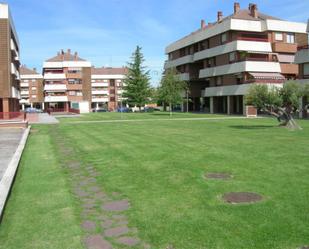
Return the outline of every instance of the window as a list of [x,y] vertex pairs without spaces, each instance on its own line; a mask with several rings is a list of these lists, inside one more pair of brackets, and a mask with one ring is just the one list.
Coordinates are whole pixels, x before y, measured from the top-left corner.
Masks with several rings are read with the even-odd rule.
[[76,92],[74,91],[69,91],[69,95],[71,96],[75,96],[76,94]]
[[223,33],[222,35],[221,33],[221,43],[223,43],[227,42],[227,33]]
[[229,53],[229,62],[232,62],[236,61],[236,52],[233,52]]
[[303,66],[304,74],[304,76],[309,76],[309,63],[305,63]]
[[280,32],[276,32],[275,35],[275,40],[278,41],[282,41],[283,39],[283,34]]
[[32,87],[32,90],[36,90],[37,89],[34,85],[34,87]]
[[82,92],[81,91],[77,91],[76,94],[78,96],[83,96]]
[[115,101],[115,97],[110,97],[110,101],[113,102]]
[[28,80],[24,80],[25,83],[28,83],[30,81]]
[[91,80],[92,83],[95,83],[97,81],[95,80]]
[[216,76],[216,86],[218,86],[222,85],[223,79],[223,77],[222,76],[218,76],[217,78]]
[[36,82],[36,80],[34,79],[32,79],[32,82]]
[[290,43],[295,43],[295,35],[292,33],[287,33],[286,38],[287,36],[287,41],[285,42]]
[[115,86],[115,80],[110,80],[110,86],[113,87]]
[[33,99],[37,97],[36,95],[32,95],[32,97]]

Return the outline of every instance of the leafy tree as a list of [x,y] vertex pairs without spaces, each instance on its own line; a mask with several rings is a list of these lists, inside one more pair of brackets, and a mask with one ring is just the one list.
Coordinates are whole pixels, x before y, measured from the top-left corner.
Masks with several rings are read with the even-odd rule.
[[293,114],[299,112],[299,101],[301,97],[305,96],[309,96],[309,87],[298,84],[294,82],[289,82],[284,84],[282,88],[276,87],[270,87],[266,85],[259,84],[255,84],[251,86],[245,98],[246,105],[254,105],[257,109],[276,117],[282,126],[292,129],[302,129],[296,122],[293,118]]
[[165,103],[169,105],[170,113],[171,116],[172,114],[172,109],[174,105],[182,103],[183,99],[183,93],[186,88],[186,82],[181,80],[178,75],[176,69],[167,69],[161,80],[160,85],[158,89],[158,99]]
[[123,97],[128,99],[127,100],[130,106],[137,106],[141,111],[141,107],[145,105],[149,99],[151,93],[150,92],[149,75],[149,71],[146,71],[146,67],[143,64],[145,60],[143,55],[141,51],[141,47],[137,46],[134,52],[131,57],[132,61],[128,63],[128,72],[124,81],[125,84],[124,89]]

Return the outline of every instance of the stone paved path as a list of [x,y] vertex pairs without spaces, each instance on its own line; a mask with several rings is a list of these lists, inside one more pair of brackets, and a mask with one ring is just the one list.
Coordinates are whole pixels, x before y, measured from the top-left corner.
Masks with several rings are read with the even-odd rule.
[[152,247],[138,239],[137,229],[129,226],[129,223],[125,213],[130,207],[130,203],[128,199],[122,199],[120,193],[113,193],[109,195],[105,192],[97,182],[96,177],[100,175],[92,165],[84,165],[77,159],[69,159],[74,157],[74,151],[66,145],[64,139],[55,133],[55,138],[61,152],[66,160],[64,167],[67,169],[71,179],[71,184],[73,192],[80,201],[81,211],[80,215],[82,220],[81,227],[86,235],[83,240],[85,247],[91,249],[102,249],[135,248],[147,249]]

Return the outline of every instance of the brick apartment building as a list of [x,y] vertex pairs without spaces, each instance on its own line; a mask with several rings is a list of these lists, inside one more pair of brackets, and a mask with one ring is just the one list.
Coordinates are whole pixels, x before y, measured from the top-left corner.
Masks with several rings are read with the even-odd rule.
[[122,97],[123,91],[123,80],[127,72],[127,68],[123,67],[119,68],[110,68],[106,67],[98,68],[93,67],[91,71],[92,97],[92,108],[105,108],[108,110],[113,111],[117,109],[121,104],[120,103],[125,99]]
[[21,98],[20,103],[22,110],[26,110],[24,109],[28,107],[33,107],[39,109],[44,109],[43,83],[43,78],[42,74],[38,73],[35,68],[31,69],[27,68],[24,64],[20,68],[20,79],[21,77],[20,88]]
[[71,108],[78,109],[82,112],[89,112],[91,100],[91,63],[79,57],[75,51],[74,55],[69,48],[66,52],[62,51],[58,52],[56,56],[45,61],[43,65],[44,89],[44,95],[45,109],[49,108],[55,110],[62,110],[67,112]]
[[308,41],[306,30],[306,24],[286,21],[259,12],[257,4],[250,4],[248,9],[241,9],[239,3],[234,3],[234,12],[225,18],[220,10],[217,14],[217,21],[213,23],[207,23],[202,19],[200,29],[166,47],[166,52],[168,59],[165,65],[165,69],[174,67],[179,72],[181,79],[189,82],[190,88],[189,94],[191,101],[189,105],[189,111],[204,111],[212,113],[241,114],[246,114],[243,97],[252,83],[258,83],[281,86],[286,79],[295,79],[298,75],[298,66],[293,62],[298,46],[306,45]]
[[73,54],[69,48],[66,52],[62,50],[54,57],[45,61],[43,65],[44,89],[44,100],[45,104],[43,109],[47,109],[58,110],[67,112],[70,109],[79,109],[81,113],[86,113],[96,108],[105,108],[111,111],[116,110],[122,97],[122,88],[123,82],[127,69],[123,67],[121,68],[98,68],[92,67],[90,62],[79,57],[77,51]]
[[13,20],[11,16],[9,8],[7,4],[0,3],[0,112],[19,112],[19,103],[20,95],[19,84],[20,80],[19,69],[20,65],[19,54],[19,43],[17,34],[15,29]]
[[[298,82],[301,84],[308,84],[309,86],[309,43],[306,44],[298,47],[298,52],[296,53],[295,62],[298,64],[299,68],[299,78]],[[305,98],[302,98],[300,102],[300,108],[302,109],[309,104],[309,100]],[[304,110],[304,111],[300,113],[300,117],[303,118],[309,118],[307,110]],[[308,19],[307,30],[309,36],[309,21]]]

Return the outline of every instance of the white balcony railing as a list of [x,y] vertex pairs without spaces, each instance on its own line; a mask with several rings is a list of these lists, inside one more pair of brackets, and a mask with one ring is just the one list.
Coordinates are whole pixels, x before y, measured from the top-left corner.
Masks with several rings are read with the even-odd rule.
[[280,63],[276,62],[258,61],[242,61],[244,62],[239,62],[215,67],[207,68],[200,70],[199,77],[200,78],[204,78],[218,76],[222,75],[238,73],[243,72],[276,72],[281,73],[281,70]]
[[51,91],[49,92],[55,91],[60,92],[64,92],[68,89],[67,88],[66,84],[45,84],[44,89],[46,91]]
[[23,90],[19,93],[21,93],[21,95],[29,95],[29,91],[27,90]]
[[180,65],[191,63],[193,62],[193,55],[186,55],[188,56],[184,56],[174,60],[170,60],[165,63],[165,67],[166,69],[169,68],[176,67]]
[[29,83],[27,82],[21,82],[20,85],[20,87],[29,87]]
[[96,102],[100,103],[104,102],[108,102],[110,100],[107,98],[92,98],[92,102]]
[[92,90],[92,94],[95,95],[108,95],[109,94],[108,90]]
[[105,82],[98,82],[90,84],[93,86],[91,87],[108,87],[109,83]]
[[20,79],[20,75],[18,70],[17,70],[15,65],[13,64],[15,63],[11,63],[11,74],[16,75],[14,76],[18,79]]
[[15,98],[20,99],[21,98],[21,94],[19,90],[16,88],[12,86],[11,90],[12,94],[12,98]]
[[66,96],[45,96],[45,97],[44,101],[47,102],[68,102],[68,97]]
[[57,74],[59,73],[45,73],[44,75],[44,79],[47,80],[55,80],[62,79],[66,79],[66,75],[63,73]]

